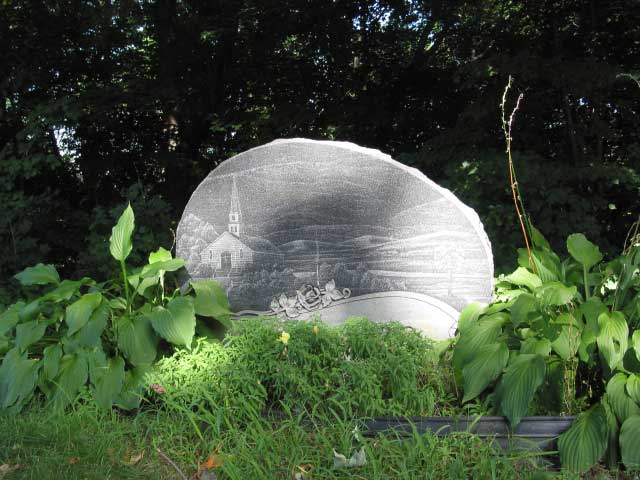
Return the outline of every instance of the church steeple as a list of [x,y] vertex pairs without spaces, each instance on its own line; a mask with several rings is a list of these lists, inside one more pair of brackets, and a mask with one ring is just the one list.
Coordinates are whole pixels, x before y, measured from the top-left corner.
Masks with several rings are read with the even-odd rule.
[[242,217],[236,182],[236,177],[234,173],[233,177],[231,199],[231,203],[229,215],[229,220],[228,231],[233,234],[237,236],[241,236],[241,221]]

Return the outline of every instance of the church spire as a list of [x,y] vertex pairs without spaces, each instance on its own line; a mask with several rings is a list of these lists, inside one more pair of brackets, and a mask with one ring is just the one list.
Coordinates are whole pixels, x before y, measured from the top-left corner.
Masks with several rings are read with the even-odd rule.
[[241,233],[241,212],[239,199],[237,187],[236,182],[236,176],[234,173],[233,177],[231,199],[231,203],[229,215],[229,223],[228,228],[229,232],[239,237]]

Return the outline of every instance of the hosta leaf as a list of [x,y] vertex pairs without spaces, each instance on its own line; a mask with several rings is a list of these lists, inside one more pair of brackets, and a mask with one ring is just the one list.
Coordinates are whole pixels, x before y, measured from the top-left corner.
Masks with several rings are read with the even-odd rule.
[[196,294],[194,304],[195,314],[215,318],[227,326],[230,326],[229,317],[231,313],[228,299],[225,292],[218,283],[212,280],[203,280],[205,281],[193,282],[191,284]]
[[37,359],[28,359],[26,355],[22,355],[16,347],[5,354],[0,370],[0,409],[7,409],[12,408],[13,411],[19,411],[24,404],[31,396],[36,386],[38,378],[38,371],[41,364]]
[[602,260],[603,256],[598,247],[592,243],[581,233],[579,233],[570,235],[567,239],[567,249],[570,255],[588,270]]
[[41,303],[41,299],[37,299],[27,304],[19,311],[18,315],[21,322],[25,322],[36,319],[39,315],[43,308],[43,304]]
[[70,336],[85,326],[94,310],[99,306],[102,300],[102,295],[99,293],[89,293],[84,295],[78,300],[66,308],[65,320],[69,328],[67,334]]
[[627,349],[628,336],[629,334],[627,322],[622,312],[617,311],[610,314],[606,312],[599,315],[598,320],[599,332],[597,336],[597,345],[605,360],[610,369],[613,371],[622,360]]
[[88,369],[87,360],[81,352],[63,356],[61,360],[59,373],[54,381],[56,388],[52,398],[52,404],[54,409],[59,410],[63,409],[75,400],[79,389],[86,384],[88,377]]
[[566,305],[571,302],[576,295],[577,291],[575,286],[568,287],[559,282],[549,282],[536,289],[535,294],[540,306],[543,308]]
[[627,469],[627,470],[632,471],[640,470],[640,447],[638,443],[640,438],[640,415],[628,417],[622,425],[620,432],[620,444],[622,461]]
[[134,318],[127,316],[120,317],[116,322],[116,327],[118,338],[118,345],[126,357],[133,365],[150,364],[155,360],[156,354],[157,337],[147,317],[143,315],[139,315]]
[[509,420],[510,425],[514,428],[518,425],[522,417],[526,415],[531,401],[536,391],[544,381],[546,366],[543,357],[539,355],[527,354],[522,354],[517,357],[508,365],[499,385],[498,390],[498,399],[501,413],[506,416]]
[[78,344],[85,347],[92,348],[97,345],[104,330],[107,324],[110,311],[109,303],[105,300],[102,300],[99,305],[91,314],[87,322],[77,333],[74,338],[77,340]]
[[464,394],[463,403],[469,401],[477,396],[494,380],[499,376],[506,365],[509,358],[509,352],[507,346],[504,342],[486,345],[479,349],[470,362],[466,364],[463,369],[464,385]]
[[490,317],[483,317],[461,333],[460,337],[454,348],[453,364],[457,368],[462,369],[468,362],[472,360],[478,350],[484,346],[489,344],[496,343],[499,335],[502,331],[502,326],[504,322],[502,317],[488,316]]
[[106,409],[110,409],[119,397],[123,387],[125,379],[125,363],[123,358],[118,356],[109,360],[106,366],[102,368],[97,368],[96,378],[91,380],[95,387],[94,396],[99,407]]
[[637,358],[640,363],[640,330],[635,330],[632,336],[631,342]]
[[191,345],[195,331],[196,321],[193,302],[190,297],[176,297],[169,301],[166,309],[162,307],[155,307],[151,313],[147,315],[155,331],[164,339],[175,345],[183,345],[189,349]]
[[148,265],[144,266],[140,274],[140,278],[147,278],[152,277],[158,275],[162,271],[167,271],[172,272],[180,269],[185,266],[184,260],[180,258],[176,258],[165,261],[153,263]]
[[43,336],[47,328],[47,324],[42,322],[33,321],[25,323],[17,325],[16,330],[15,346],[23,352],[31,345],[40,340]]
[[605,455],[605,459],[609,468],[613,469],[618,467],[620,455],[619,454],[619,426],[617,418],[611,407],[606,393],[601,396],[601,404],[605,407],[608,429],[608,443]]
[[560,280],[561,266],[560,260],[556,254],[548,250],[533,250],[531,253],[532,258],[536,271],[543,284],[551,282],[556,282]]
[[58,344],[54,345],[51,345],[45,348],[43,352],[43,375],[46,380],[53,380],[57,375],[59,371],[61,358],[62,358],[62,347]]
[[132,244],[131,239],[135,225],[134,213],[130,205],[128,205],[122,214],[117,223],[113,228],[110,240],[110,253],[116,260],[123,261],[128,257],[132,249]]
[[53,265],[45,265],[40,263],[33,267],[29,267],[14,276],[21,284],[26,286],[35,285],[60,284],[60,279],[59,274]]
[[578,352],[579,357],[582,362],[589,363],[593,360],[596,349],[596,334],[592,330],[587,327],[582,331]]
[[591,329],[595,334],[599,334],[598,318],[601,314],[607,312],[607,308],[598,297],[591,297],[580,305],[580,310],[584,317],[586,322],[587,328]]
[[19,313],[25,306],[24,302],[20,301],[8,307],[5,311],[0,314],[0,335],[3,335],[17,325],[20,320]]
[[523,324],[527,324],[531,318],[539,315],[536,305],[535,297],[532,294],[524,293],[518,297],[511,308],[511,317],[513,325],[517,328]]
[[481,314],[485,307],[481,304],[477,302],[472,302],[463,309],[459,316],[457,326],[458,330],[462,331],[469,326],[476,322]]
[[530,272],[525,268],[519,266],[514,272],[504,278],[507,281],[515,285],[527,287],[529,290],[533,291],[542,285],[542,281],[540,279],[537,275]]
[[169,261],[173,259],[171,252],[160,246],[156,251],[149,254],[148,263],[150,264]]
[[616,415],[620,423],[622,423],[631,416],[636,415],[640,415],[640,408],[628,394],[626,390],[627,376],[623,373],[616,373],[609,381],[606,387],[608,402]]
[[60,283],[58,287],[44,295],[43,300],[52,301],[56,303],[70,300],[83,286],[95,283],[94,281],[89,278],[84,278],[78,281],[64,280]]
[[125,380],[122,391],[115,404],[121,408],[129,410],[130,409],[138,408],[141,400],[144,388],[144,379],[149,369],[149,365],[141,365],[131,370],[127,371],[125,374]]
[[540,355],[544,357],[548,356],[551,350],[551,343],[547,338],[539,339],[534,337],[525,339],[521,344],[520,352],[523,354],[536,354]]
[[640,375],[632,374],[627,378],[626,385],[626,391],[629,396],[636,404],[640,405]]
[[576,355],[579,345],[580,345],[581,333],[575,326],[570,326],[562,325],[560,334],[552,343],[553,350],[564,360],[566,360]]
[[562,468],[576,472],[583,472],[589,469],[599,461],[604,454],[607,447],[608,435],[608,426],[605,408],[599,404],[579,415],[570,428],[559,437],[558,445]]

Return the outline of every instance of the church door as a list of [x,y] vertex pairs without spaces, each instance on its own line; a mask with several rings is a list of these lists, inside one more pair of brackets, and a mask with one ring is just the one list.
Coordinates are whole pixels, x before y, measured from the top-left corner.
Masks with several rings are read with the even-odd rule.
[[221,262],[221,270],[224,272],[230,272],[232,268],[231,252],[223,252],[220,254]]

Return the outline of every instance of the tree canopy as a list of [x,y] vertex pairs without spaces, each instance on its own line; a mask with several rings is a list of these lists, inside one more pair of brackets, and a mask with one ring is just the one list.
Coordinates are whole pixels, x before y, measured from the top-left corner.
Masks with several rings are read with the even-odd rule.
[[525,93],[514,123],[512,148],[523,198],[534,225],[558,248],[570,232],[583,232],[610,256],[622,248],[627,231],[640,212],[640,86],[633,76],[640,68],[640,3],[634,0],[544,0],[533,2],[506,0],[255,0],[0,1],[0,200],[3,206],[0,234],[5,253],[0,259],[0,282],[7,288],[10,275],[37,261],[54,263],[68,274],[105,273],[106,242],[111,225],[127,201],[133,202],[139,226],[134,257],[160,245],[171,247],[176,222],[195,187],[215,165],[232,155],[277,138],[297,136],[348,141],[384,151],[449,188],[480,214],[493,244],[498,269],[515,264],[515,248],[523,245],[511,198],[499,104],[509,75],[516,79],[506,107],[511,112],[518,92]]

